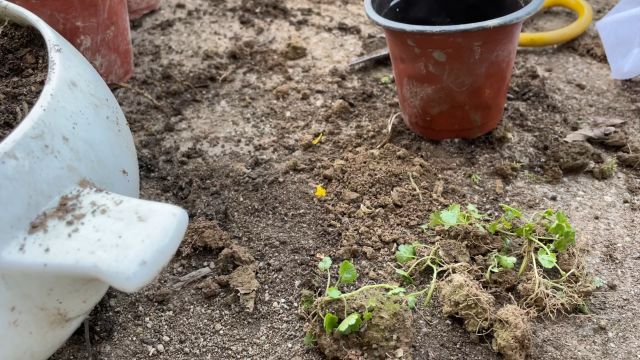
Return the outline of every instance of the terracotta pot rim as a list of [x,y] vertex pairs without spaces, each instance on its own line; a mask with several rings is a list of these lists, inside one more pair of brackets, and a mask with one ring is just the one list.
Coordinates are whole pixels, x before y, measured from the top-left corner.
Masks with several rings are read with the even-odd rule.
[[441,26],[415,25],[398,22],[389,20],[383,17],[376,12],[373,7],[372,0],[365,0],[365,8],[367,16],[375,23],[384,28],[394,30],[408,32],[433,33],[447,33],[469,31],[492,28],[507,25],[514,24],[522,22],[536,13],[543,7],[544,0],[531,0],[528,5],[517,11],[498,18],[485,21],[466,24]]

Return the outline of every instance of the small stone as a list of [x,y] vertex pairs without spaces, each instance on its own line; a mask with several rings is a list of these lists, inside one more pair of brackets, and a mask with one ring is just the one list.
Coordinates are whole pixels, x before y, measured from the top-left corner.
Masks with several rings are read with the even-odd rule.
[[312,135],[306,134],[299,138],[298,142],[301,148],[306,150],[313,146],[312,140],[313,142],[314,138]]
[[289,94],[291,90],[291,86],[287,84],[283,84],[275,88],[273,92],[276,97],[281,99],[286,98]]
[[496,179],[495,185],[495,189],[496,193],[500,195],[504,193],[504,184],[502,180],[500,179]]
[[214,329],[217,331],[219,331],[223,329],[223,326],[221,324],[217,323],[214,325]]
[[404,204],[400,192],[401,191],[397,188],[391,192],[391,197],[393,205],[394,205],[397,207],[402,207]]
[[325,170],[322,175],[324,179],[331,180],[334,178],[335,174],[335,173],[333,168],[328,168],[330,169]]
[[165,336],[162,337],[162,340],[165,342],[169,342],[170,340],[170,338],[169,337],[165,335]]
[[360,197],[360,194],[347,190],[346,190],[342,192],[342,196],[341,199],[346,202],[349,203],[357,201]]
[[350,112],[351,108],[349,104],[344,100],[340,99],[333,103],[331,110],[331,113],[336,116],[340,117]]
[[299,159],[291,158],[293,159],[289,159],[285,164],[285,169],[288,171],[295,171],[299,170],[303,168],[298,160]]
[[552,201],[556,201],[558,200],[558,196],[555,194],[551,194],[553,195],[550,195],[549,199]]
[[602,330],[606,330],[607,328],[607,322],[604,320],[600,320],[598,323],[598,327]]
[[287,43],[286,48],[283,53],[283,57],[287,60],[292,61],[301,59],[307,56],[307,48],[301,45],[294,43]]
[[157,348],[158,352],[163,353],[164,353],[165,350],[164,345],[160,344],[158,344],[156,348]]

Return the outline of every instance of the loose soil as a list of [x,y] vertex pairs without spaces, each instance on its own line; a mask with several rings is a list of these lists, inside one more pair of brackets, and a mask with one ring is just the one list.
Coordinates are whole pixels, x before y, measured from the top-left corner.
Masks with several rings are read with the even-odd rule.
[[[385,46],[379,30],[367,20],[360,1],[315,0],[262,1],[167,0],[159,11],[134,22],[137,74],[130,84],[157,99],[160,107],[126,87],[115,91],[134,133],[140,162],[143,198],[175,203],[188,209],[192,226],[179,253],[155,282],[133,296],[111,290],[90,316],[90,337],[96,359],[323,359],[321,351],[303,346],[305,320],[298,313],[301,292],[322,290],[325,280],[314,269],[320,257],[328,254],[338,261],[352,258],[360,271],[358,285],[393,280],[394,251],[400,243],[431,242],[418,227],[428,221],[429,214],[452,203],[475,203],[481,211],[494,215],[502,202],[536,212],[550,207],[565,210],[578,232],[577,244],[587,251],[586,268],[607,284],[591,295],[588,315],[558,315],[554,320],[542,316],[525,323],[511,318],[513,307],[500,312],[499,324],[510,332],[495,337],[493,347],[508,351],[514,359],[528,352],[533,359],[631,359],[640,354],[638,292],[640,251],[637,209],[640,190],[638,147],[640,80],[612,81],[597,35],[593,30],[569,44],[543,49],[520,49],[502,125],[492,133],[472,141],[427,142],[412,133],[400,122],[395,124],[390,142],[377,149],[386,137],[387,120],[399,110],[394,85],[379,81],[392,72],[389,64],[383,61],[348,70],[349,59]],[[468,334],[462,321],[442,315],[443,307],[438,293],[431,305],[412,313],[413,347],[393,356],[418,359],[498,359],[490,340]],[[603,141],[564,143],[563,138],[599,117],[623,119],[615,146]],[[52,359],[85,359],[88,351],[80,331]],[[528,30],[549,28],[572,19],[565,12],[553,10],[526,23]],[[495,239],[471,236],[470,258],[495,249]],[[594,176],[594,169],[615,159],[618,165],[610,177]],[[593,0],[597,19],[614,6],[614,0]],[[203,278],[175,287],[184,276],[205,268]],[[509,338],[527,338],[532,333],[530,347],[508,347]],[[327,198],[317,199],[313,192],[320,183],[327,189]],[[250,256],[227,257],[220,254],[244,248]],[[236,271],[243,282],[223,281]],[[467,258],[450,245],[450,256]]]
[[36,102],[42,90],[47,76],[48,62],[46,45],[40,34],[35,29],[28,27],[23,27],[13,23],[0,20],[0,64],[0,140],[1,142],[23,119],[28,114],[29,110]]

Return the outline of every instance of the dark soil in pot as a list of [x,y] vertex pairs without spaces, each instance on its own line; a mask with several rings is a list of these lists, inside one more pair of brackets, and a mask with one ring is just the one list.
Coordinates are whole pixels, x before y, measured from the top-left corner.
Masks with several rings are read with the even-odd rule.
[[33,28],[20,26],[9,21],[0,26],[0,142],[19,124],[36,102],[42,90],[47,76],[48,62],[46,45],[40,34]]

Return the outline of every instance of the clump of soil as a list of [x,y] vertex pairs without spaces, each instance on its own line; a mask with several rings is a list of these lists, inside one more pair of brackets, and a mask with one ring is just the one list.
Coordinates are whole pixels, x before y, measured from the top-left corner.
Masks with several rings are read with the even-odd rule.
[[493,328],[493,335],[492,346],[495,351],[501,353],[508,360],[524,360],[529,352],[531,347],[531,342],[532,332],[527,312],[515,305],[507,305],[499,310],[496,314],[496,319]]
[[204,248],[208,248],[214,250],[224,249],[225,247],[229,246],[231,242],[227,233],[222,230],[215,221],[205,220],[195,220],[190,225],[180,248],[181,253],[185,255],[202,250]]
[[[368,310],[372,313],[371,319],[364,322],[362,328],[356,334],[342,335],[336,332],[328,333],[324,329],[321,318],[313,323],[312,332],[317,335],[317,343],[320,350],[330,359],[387,359],[391,356],[395,358],[411,359],[411,348],[414,338],[412,325],[413,321],[413,315],[406,305],[402,303],[399,297],[386,295],[382,290],[370,290],[362,293],[349,300],[347,307],[347,314],[355,312],[363,313]],[[343,301],[335,301],[327,305],[320,306],[323,316],[327,311],[340,316],[345,310]]]
[[581,271],[574,269],[577,276],[571,278],[562,283],[560,288],[557,282],[538,276],[533,272],[526,272],[520,279],[517,288],[517,293],[522,299],[520,303],[524,308],[532,310],[540,314],[546,314],[552,317],[562,314],[580,311],[584,312],[585,300],[596,288],[582,275],[580,275]]
[[490,328],[493,320],[493,311],[495,300],[492,295],[486,292],[479,283],[465,274],[454,274],[441,282],[440,300],[442,304],[442,310],[444,315],[449,316],[454,316],[463,319],[466,330],[471,333],[481,333]]
[[464,243],[454,240],[445,240],[439,242],[440,251],[440,257],[447,263],[470,263],[470,256],[468,251]]
[[37,100],[42,90],[46,79],[48,62],[46,45],[40,34],[34,29],[30,27],[24,27],[8,22],[0,26],[0,142],[23,120]]
[[285,50],[283,52],[283,57],[288,60],[292,61],[301,59],[307,56],[307,49],[303,46],[299,44],[293,43],[288,43]]
[[562,142],[555,147],[551,149],[551,166],[557,166],[564,174],[579,173],[587,169],[592,160],[592,156],[594,151],[592,146],[585,142],[568,143]]
[[512,290],[517,284],[519,279],[516,271],[512,269],[503,269],[497,273],[491,274],[490,279],[490,283],[493,287],[501,289],[508,291]]
[[238,291],[240,301],[248,312],[253,312],[255,307],[255,302],[258,290],[260,286],[256,278],[256,273],[257,267],[254,263],[250,265],[244,265],[239,267],[232,272],[229,277],[229,285],[234,289]]
[[229,287],[237,292],[239,300],[247,312],[253,312],[255,308],[255,302],[260,284],[257,280],[256,275],[258,267],[254,257],[247,248],[232,242],[228,234],[214,221],[198,219],[190,225],[181,248],[182,254],[190,254],[196,252],[213,251],[217,256],[216,260],[206,267],[193,272],[194,280],[209,275],[216,274],[216,276],[207,278],[200,282],[197,287],[201,289],[205,297],[212,298],[220,294],[223,287]]
[[455,240],[466,245],[467,250],[470,256],[473,257],[480,255],[485,255],[492,251],[500,249],[503,245],[503,241],[499,236],[493,235],[487,232],[472,226],[464,225],[446,229],[439,229],[435,231],[439,236],[443,238]]

